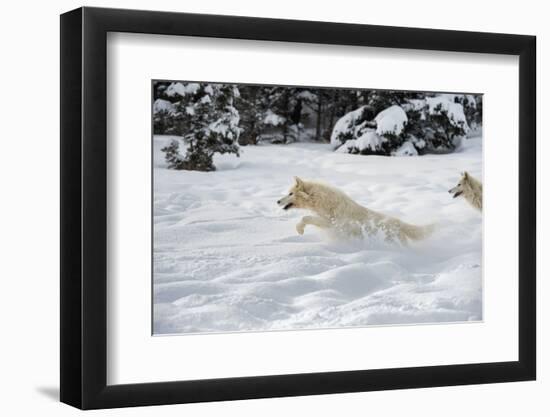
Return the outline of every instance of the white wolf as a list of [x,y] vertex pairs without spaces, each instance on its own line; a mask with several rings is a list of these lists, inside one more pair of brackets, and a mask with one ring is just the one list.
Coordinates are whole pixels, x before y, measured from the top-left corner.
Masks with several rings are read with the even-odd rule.
[[296,225],[296,229],[299,234],[303,234],[306,225],[312,225],[325,229],[333,229],[353,237],[372,236],[382,233],[386,241],[393,241],[397,240],[403,244],[407,244],[409,240],[419,240],[427,237],[433,232],[433,225],[417,226],[406,223],[398,219],[367,208],[357,203],[343,192],[331,186],[317,182],[303,180],[295,176],[295,182],[287,195],[276,202],[285,210],[293,208],[306,209],[311,211],[316,215],[302,217],[301,221]]
[[449,193],[453,194],[453,198],[461,196],[471,205],[475,208],[481,211],[482,209],[482,183],[465,171],[463,172],[459,181],[456,186],[449,190]]

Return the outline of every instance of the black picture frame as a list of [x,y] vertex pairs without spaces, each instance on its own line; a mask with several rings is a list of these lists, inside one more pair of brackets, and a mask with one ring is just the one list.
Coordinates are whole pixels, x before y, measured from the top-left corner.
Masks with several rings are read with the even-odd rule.
[[[61,326],[61,401],[82,409],[89,409],[275,397],[532,380],[536,378],[536,53],[536,38],[532,36],[273,19],[96,8],[83,7],[61,15],[61,306],[60,310]],[[106,41],[108,32],[121,32],[277,41],[514,55],[519,56],[519,293],[519,361],[403,368],[281,375],[121,385],[107,385],[107,182]]]

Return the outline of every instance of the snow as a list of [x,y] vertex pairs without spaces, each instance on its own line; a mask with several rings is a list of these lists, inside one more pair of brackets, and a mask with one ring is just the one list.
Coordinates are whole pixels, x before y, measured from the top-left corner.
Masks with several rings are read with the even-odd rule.
[[477,108],[477,104],[475,96],[470,94],[466,94],[468,95],[464,95],[464,96],[466,99],[468,106],[475,108]]
[[357,144],[355,139],[350,139],[340,146],[339,148],[335,149],[335,152],[340,153],[358,153],[359,151]]
[[364,120],[365,105],[359,108],[346,114],[337,121],[334,126],[331,137],[331,145],[340,153],[349,152],[353,153],[362,152],[368,150],[375,152],[382,150],[382,144],[388,140],[384,136],[389,134],[397,136],[401,134],[408,120],[406,113],[400,106],[393,105],[378,113],[374,119],[376,126],[376,130],[369,128],[369,122]]
[[390,134],[397,136],[402,132],[408,120],[407,116],[404,110],[400,106],[394,105],[380,112],[375,118],[377,125],[376,133],[379,135]]
[[408,99],[406,103],[402,105],[405,111],[413,110],[415,111],[419,111],[423,109],[426,105],[426,101],[423,99]]
[[184,96],[188,94],[194,94],[200,89],[200,84],[196,83],[186,83],[176,82],[169,85],[165,91],[165,94],[170,97],[171,97],[177,94],[181,96]]
[[411,141],[405,141],[398,149],[393,152],[392,153],[393,156],[416,156],[419,154],[418,153],[415,147]]
[[160,99],[158,99],[154,101],[153,106],[153,114],[156,114],[162,112],[160,111],[165,111],[171,114],[175,112],[175,105],[170,102],[166,100]]
[[355,131],[355,126],[358,119],[362,117],[365,106],[362,106],[355,110],[348,113],[343,116],[336,122],[332,131],[331,138],[330,142],[333,148],[337,148],[342,144],[341,137],[352,130]]
[[285,118],[276,114],[272,111],[268,110],[263,120],[264,124],[273,126],[277,126],[282,124],[285,122]]
[[437,114],[446,113],[449,119],[450,123],[454,126],[462,127],[466,132],[469,130],[467,120],[464,113],[463,107],[460,103],[456,103],[453,101],[454,95],[444,94],[433,97],[427,97],[426,100],[428,107],[429,114]]
[[226,111],[221,118],[213,122],[209,126],[209,130],[222,135],[222,136],[231,139],[233,139],[235,135],[238,138],[240,132],[240,128],[238,126],[240,119],[238,111],[232,106],[226,106]]
[[368,130],[360,136],[356,141],[358,146],[361,150],[366,149],[376,150],[380,149],[382,145],[385,141],[385,138],[378,136],[376,132],[371,130]]
[[199,103],[206,105],[211,103],[212,101],[210,95],[206,94],[199,100]]
[[383,143],[387,141],[387,139],[378,135],[375,130],[371,129],[365,131],[361,136],[356,139],[351,139],[347,141],[335,151],[339,153],[345,152],[350,153],[356,153],[365,151],[369,150],[374,152],[382,149]]
[[456,102],[457,100],[462,103],[471,107],[476,108],[477,106],[476,100],[474,95],[468,94],[459,94],[443,93],[445,94],[440,94],[439,96],[448,100],[452,102]]
[[[356,155],[332,152],[331,144],[262,145],[245,147],[240,158],[227,155],[215,155],[216,172],[173,171],[167,169],[160,149],[174,137],[154,136],[154,334],[248,331],[423,323],[478,321],[482,319],[482,219],[480,213],[459,199],[452,199],[447,190],[455,185],[464,169],[481,179],[481,141],[479,137],[465,140],[455,153],[406,158]],[[324,181],[341,189],[358,202],[368,207],[416,224],[437,223],[437,230],[430,239],[407,246],[392,245],[376,240],[343,240],[308,225],[303,236],[297,235],[294,225],[308,212],[297,210],[283,211],[275,203],[292,185],[293,175]]]
[[420,139],[415,136],[411,134],[409,135],[408,136],[408,142],[411,142],[414,146],[417,149],[421,149],[425,148],[426,145],[426,141],[424,139]]
[[313,102],[317,102],[318,96],[315,94],[307,90],[303,90],[305,91],[301,91],[297,96],[297,97],[306,101]]

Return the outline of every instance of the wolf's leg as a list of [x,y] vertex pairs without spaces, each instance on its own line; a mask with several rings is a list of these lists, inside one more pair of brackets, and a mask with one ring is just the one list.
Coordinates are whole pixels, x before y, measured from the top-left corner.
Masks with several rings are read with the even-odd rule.
[[321,217],[315,216],[304,216],[301,220],[296,226],[297,233],[298,232],[301,236],[304,232],[305,226],[309,224],[309,225],[313,225],[318,227],[321,228],[327,228],[331,225],[330,224],[327,220]]

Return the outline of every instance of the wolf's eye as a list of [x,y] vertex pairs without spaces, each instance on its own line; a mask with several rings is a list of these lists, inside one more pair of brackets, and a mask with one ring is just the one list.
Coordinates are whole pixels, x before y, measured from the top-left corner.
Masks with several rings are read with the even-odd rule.
[[293,194],[293,192],[291,192],[290,191],[289,196],[292,196]]

